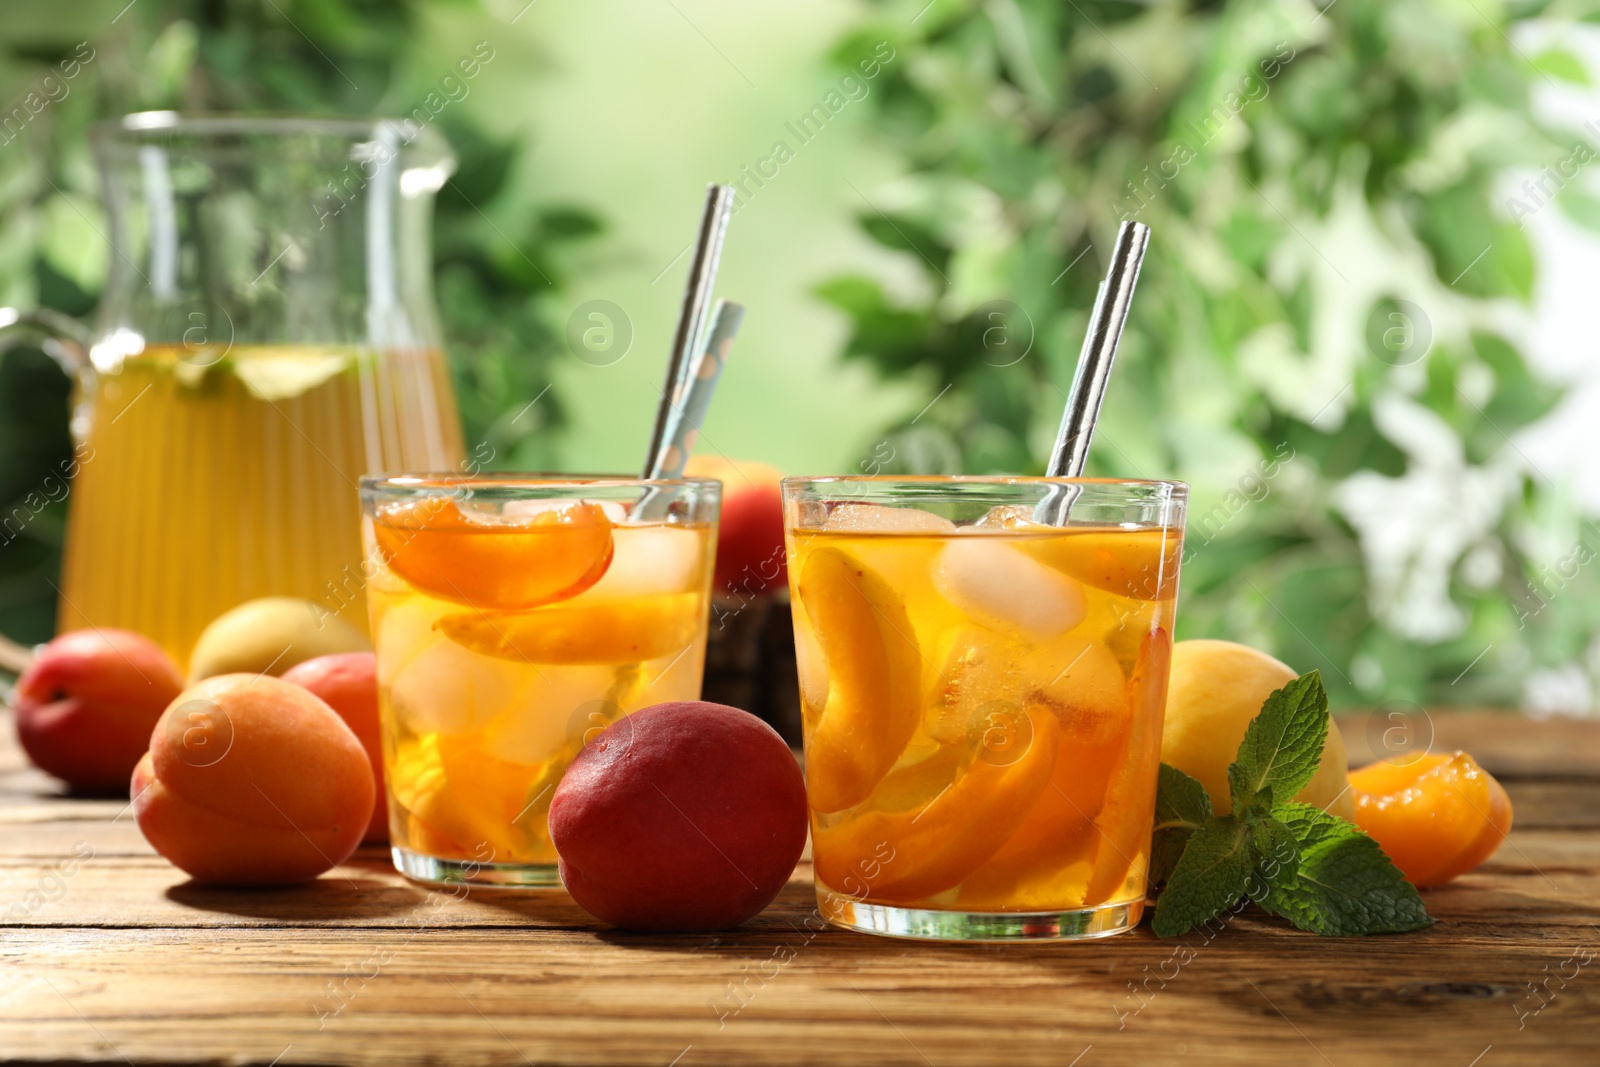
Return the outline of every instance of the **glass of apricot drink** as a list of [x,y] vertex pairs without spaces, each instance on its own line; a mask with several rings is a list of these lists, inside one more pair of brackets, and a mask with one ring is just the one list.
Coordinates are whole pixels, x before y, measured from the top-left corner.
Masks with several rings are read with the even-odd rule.
[[373,477],[362,479],[368,601],[376,655],[392,850],[397,869],[416,879],[530,886],[560,884],[547,822],[548,804],[567,766],[590,738],[625,714],[654,704],[700,697],[720,489],[718,481],[486,475]]
[[1187,490],[1180,483],[996,477],[904,478],[786,479],[783,485],[816,887],[822,915],[840,926],[896,936],[960,940],[1073,939],[1110,935],[1137,924],[1143,908]]

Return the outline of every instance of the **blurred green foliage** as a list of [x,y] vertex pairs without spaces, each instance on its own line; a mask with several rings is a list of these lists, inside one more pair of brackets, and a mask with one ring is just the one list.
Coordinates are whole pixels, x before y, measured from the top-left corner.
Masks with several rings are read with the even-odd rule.
[[[870,194],[860,224],[879,243],[902,252],[910,270],[895,280],[837,277],[819,289],[854,325],[844,357],[925,382],[932,406],[862,446],[863,471],[1042,472],[1118,219],[1139,218],[1154,235],[1101,422],[1089,474],[1181,478],[1193,485],[1179,636],[1223,636],[1269,649],[1299,669],[1321,668],[1336,704],[1517,704],[1537,671],[1583,664],[1596,629],[1595,535],[1566,492],[1521,457],[1512,437],[1552,409],[1562,391],[1531,371],[1506,327],[1508,306],[1527,308],[1538,263],[1499,186],[1509,167],[1553,166],[1592,145],[1585,131],[1549,128],[1529,106],[1536,82],[1588,82],[1583,62],[1558,48],[1528,57],[1514,45],[1524,22],[1598,18],[1575,2],[1447,4],[1429,0],[1231,0],[1146,4],[1121,0],[886,0],[837,51],[844,66],[887,38],[900,52],[871,97],[875,128],[902,153],[906,176]],[[1552,207],[1593,228],[1584,198],[1566,195]]]
[[[422,104],[452,70],[428,38],[429,19],[471,6],[459,0],[143,0],[112,21],[120,3],[98,16],[73,3],[55,40],[0,38],[0,79],[8,88],[7,113],[85,39],[73,22],[90,25],[93,54],[62,97],[49,103],[0,149],[0,303],[89,315],[95,304],[108,253],[95,173],[87,150],[86,129],[98,119],[144,110],[404,115]],[[434,238],[437,295],[470,448],[486,441],[495,449],[491,466],[549,469],[551,430],[564,420],[559,398],[552,394],[514,423],[512,419],[549,379],[548,363],[560,343],[557,295],[565,283],[568,248],[599,231],[599,220],[581,207],[533,202],[515,180],[520,144],[487,135],[460,107],[445,106],[434,121],[458,153],[459,169],[438,197]],[[70,385],[42,353],[20,347],[0,357],[0,516],[22,505],[71,454],[66,415]],[[54,502],[0,549],[0,631],[20,641],[44,640],[52,633],[64,507]]]

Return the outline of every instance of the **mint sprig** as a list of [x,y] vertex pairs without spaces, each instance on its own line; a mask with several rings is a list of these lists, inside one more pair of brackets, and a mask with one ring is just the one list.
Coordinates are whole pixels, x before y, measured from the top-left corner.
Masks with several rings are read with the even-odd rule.
[[1150,869],[1151,885],[1163,883],[1152,925],[1158,937],[1175,937],[1234,908],[1246,898],[1303,930],[1332,937],[1418,930],[1432,923],[1419,896],[1377,844],[1355,825],[1310,805],[1291,801],[1316,772],[1329,727],[1326,691],[1314,670],[1271,694],[1247,730],[1228,775],[1233,812],[1217,817],[1202,784],[1169,764],[1160,766]]

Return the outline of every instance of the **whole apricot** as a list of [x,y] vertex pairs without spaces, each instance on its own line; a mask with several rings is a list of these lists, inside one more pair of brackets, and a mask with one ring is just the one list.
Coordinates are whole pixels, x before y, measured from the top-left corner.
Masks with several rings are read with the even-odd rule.
[[149,745],[152,727],[184,684],[176,666],[158,645],[137,633],[112,629],[92,629],[67,633],[45,646],[15,685],[16,724],[20,745],[38,767],[76,787],[87,789],[120,789]]
[[267,886],[305,882],[346,859],[358,845],[370,821],[375,787],[366,751],[351,729],[326,703],[299,686],[269,676],[234,674],[209,678],[180,693],[163,714],[132,777],[133,810],[142,833],[157,851],[200,883],[233,886]]
[[1504,788],[1467,753],[1458,751],[1452,754],[1431,753],[1420,756],[1399,756],[1358,769],[1349,774],[1355,809],[1354,821],[1380,845],[1408,880],[1419,889],[1440,885],[1479,866],[1493,854],[1508,833],[1512,823],[1512,806]]
[[758,718],[735,708],[703,701],[660,704],[623,717],[596,736],[575,758],[555,792],[549,810],[549,825],[564,884],[578,904],[605,922],[634,931],[708,931],[737,927],[770,904],[790,876],[804,846],[807,824],[805,788],[796,759],[776,732]]
[[388,816],[384,783],[382,745],[379,713],[375,655],[370,652],[351,652],[320,657],[295,666],[282,675],[283,680],[304,688],[322,700],[340,716],[355,734],[367,753],[375,784],[376,800],[368,827],[362,839],[364,844],[383,844],[388,842]]
[[188,667],[190,683],[221,674],[236,673],[280,675],[298,664],[320,656],[351,651],[371,651],[371,644],[363,633],[325,606],[312,601],[288,597],[269,597],[245,602],[215,618],[200,635],[191,653]]
[[[1197,638],[1173,644],[1160,759],[1202,782],[1218,814],[1232,810],[1226,769],[1232,763],[1249,724],[1259,714],[1266,697],[1298,676],[1293,669],[1270,655],[1238,643]],[[1346,749],[1337,723],[1330,719],[1320,763],[1312,778],[1293,799],[1323,808],[1339,818],[1352,819],[1354,808],[1348,789]]]

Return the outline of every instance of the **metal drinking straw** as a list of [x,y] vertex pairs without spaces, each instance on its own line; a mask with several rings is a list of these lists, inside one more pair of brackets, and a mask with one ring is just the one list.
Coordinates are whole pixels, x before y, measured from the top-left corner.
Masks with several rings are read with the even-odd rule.
[[[1105,280],[1100,284],[1047,472],[1047,476],[1075,478],[1082,475],[1115,356],[1126,322],[1151,230],[1141,223],[1125,220],[1119,229]],[[1068,487],[1055,487],[1037,509],[1038,518],[1057,524],[1065,523],[1074,493]]]
[[667,369],[665,381],[645,465],[645,476],[649,476],[663,450],[672,413],[687,382],[688,365],[695,356],[710,305],[722,247],[731,213],[735,192],[731,185],[711,184],[708,188],[699,231]]
[[712,313],[704,344],[696,347],[694,356],[687,365],[682,395],[672,407],[665,436],[646,476],[651,479],[675,479],[681,477],[727,357],[744,315],[743,305],[718,299]]

